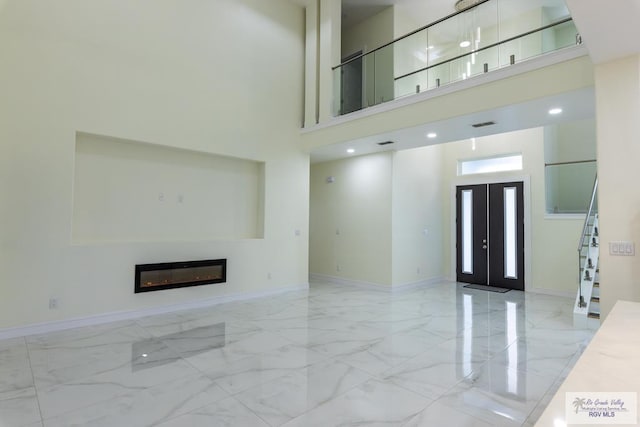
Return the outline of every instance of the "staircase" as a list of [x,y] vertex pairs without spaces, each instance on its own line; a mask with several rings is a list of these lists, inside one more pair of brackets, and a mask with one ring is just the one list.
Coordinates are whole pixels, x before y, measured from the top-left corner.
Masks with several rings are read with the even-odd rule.
[[574,312],[575,317],[588,319],[588,323],[593,322],[593,326],[597,327],[599,325],[600,313],[600,292],[599,269],[598,265],[600,245],[599,241],[598,218],[597,208],[595,205],[598,182],[597,177],[594,184],[590,203],[582,233],[580,239],[578,248],[579,262],[579,285]]

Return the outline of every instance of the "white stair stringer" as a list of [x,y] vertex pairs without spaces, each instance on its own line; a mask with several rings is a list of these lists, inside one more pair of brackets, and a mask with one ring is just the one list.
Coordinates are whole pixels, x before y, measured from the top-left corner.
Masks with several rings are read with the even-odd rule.
[[[598,266],[599,256],[599,237],[596,231],[598,228],[598,215],[595,214],[590,233],[587,235],[588,249],[580,273],[580,289],[586,306],[580,307],[580,291],[578,291],[574,307],[574,318],[588,319],[590,321],[595,321],[599,326],[599,320],[587,318],[590,313],[599,315],[599,303],[591,301],[594,294],[594,283],[599,280]],[[587,271],[591,280],[585,279],[585,273]],[[590,267],[588,264],[589,257],[593,263]],[[599,298],[599,289],[596,288],[597,295]],[[592,242],[596,243],[595,247]]]

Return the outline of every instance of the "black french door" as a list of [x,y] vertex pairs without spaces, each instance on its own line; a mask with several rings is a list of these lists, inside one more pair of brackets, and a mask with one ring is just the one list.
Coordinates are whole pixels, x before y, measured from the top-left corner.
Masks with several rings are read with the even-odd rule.
[[456,279],[460,282],[488,285],[524,291],[524,202],[522,181],[492,184],[468,185],[458,186],[456,190]]

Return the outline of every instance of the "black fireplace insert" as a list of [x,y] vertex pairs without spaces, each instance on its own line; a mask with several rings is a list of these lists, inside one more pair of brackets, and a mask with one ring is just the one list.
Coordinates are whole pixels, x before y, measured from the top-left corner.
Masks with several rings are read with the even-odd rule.
[[140,264],[135,266],[135,293],[202,285],[226,282],[226,259],[218,259],[216,260],[204,260],[180,262],[175,262],[148,264]]

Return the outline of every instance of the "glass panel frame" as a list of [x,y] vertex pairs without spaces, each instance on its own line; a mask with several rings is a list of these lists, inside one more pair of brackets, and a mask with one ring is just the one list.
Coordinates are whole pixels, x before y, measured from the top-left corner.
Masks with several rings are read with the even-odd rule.
[[597,161],[581,161],[573,163],[571,162],[545,165],[545,213],[548,215],[585,214],[588,209],[588,202],[591,196],[592,188],[597,172]]

